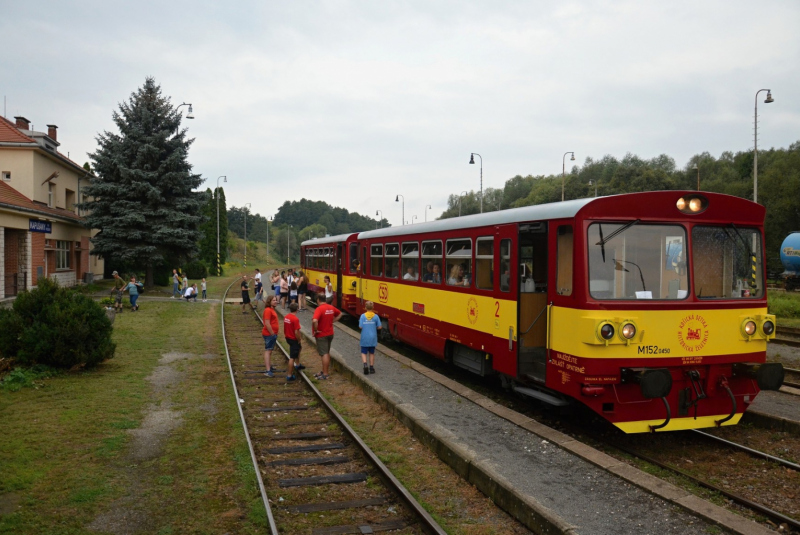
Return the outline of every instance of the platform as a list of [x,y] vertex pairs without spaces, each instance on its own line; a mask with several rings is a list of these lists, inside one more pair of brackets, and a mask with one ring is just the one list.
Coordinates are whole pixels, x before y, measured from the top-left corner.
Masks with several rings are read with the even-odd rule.
[[[703,500],[658,478],[651,476],[509,409],[505,408],[453,381],[382,346],[376,354],[376,374],[363,376],[357,333],[337,323],[332,349],[335,373],[343,373],[360,382],[442,459],[499,505],[535,532],[582,534],[691,534],[713,532],[715,524],[732,533],[749,534],[768,534],[770,530]],[[312,311],[298,312],[305,334],[310,333]],[[314,370],[320,365],[308,362]]]

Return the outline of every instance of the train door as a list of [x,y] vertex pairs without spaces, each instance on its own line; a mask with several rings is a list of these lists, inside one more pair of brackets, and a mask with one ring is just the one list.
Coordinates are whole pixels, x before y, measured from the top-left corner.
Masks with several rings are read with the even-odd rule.
[[517,302],[517,241],[518,229],[517,224],[495,227],[494,250],[493,254],[494,290],[495,301],[493,308],[495,328],[498,329],[495,335],[498,339],[492,352],[493,368],[497,371],[512,377],[517,376],[517,335],[518,331]]
[[519,226],[517,272],[518,320],[518,377],[544,382],[546,366],[547,301],[548,269],[548,241],[547,222],[524,223]]
[[341,309],[343,305],[342,283],[343,267],[343,243],[336,243],[335,269],[336,271],[336,306]]
[[361,267],[358,280],[358,296],[360,307],[364,307],[364,299],[363,295],[364,289],[364,275],[367,271],[368,267],[367,258],[367,246],[365,243],[361,248]]

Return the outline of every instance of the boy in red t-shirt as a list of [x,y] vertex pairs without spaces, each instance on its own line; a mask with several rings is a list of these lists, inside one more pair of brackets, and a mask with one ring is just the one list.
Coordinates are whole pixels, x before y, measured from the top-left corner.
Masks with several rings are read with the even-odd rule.
[[273,297],[265,302],[265,307],[263,313],[263,325],[262,333],[265,343],[265,349],[264,356],[266,369],[265,376],[272,378],[275,369],[271,366],[271,354],[275,346],[279,329],[279,323],[278,316],[274,309],[278,304],[277,299]]
[[294,302],[289,305],[290,313],[284,317],[284,332],[287,343],[290,349],[290,356],[288,374],[286,378],[287,382],[295,381],[295,370],[301,370],[306,367],[299,363],[301,344],[296,334],[301,330],[300,322],[295,313],[298,309],[298,303]]
[[326,298],[326,303],[318,306],[314,313],[312,323],[312,335],[316,338],[318,354],[322,357],[322,370],[319,374],[315,374],[315,378],[320,379],[328,379],[329,375],[330,355],[330,348],[334,333],[333,323],[340,318],[341,312],[330,304],[333,300],[333,296]]

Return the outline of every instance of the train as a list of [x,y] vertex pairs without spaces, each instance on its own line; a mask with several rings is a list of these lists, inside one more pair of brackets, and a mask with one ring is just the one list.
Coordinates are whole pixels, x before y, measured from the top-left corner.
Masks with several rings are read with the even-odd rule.
[[786,290],[794,290],[800,288],[800,231],[792,231],[784,240],[780,248],[780,258],[785,270],[780,276],[784,282],[784,286]]
[[768,312],[764,256],[764,206],[740,198],[706,191],[656,191],[564,201],[308,240],[301,243],[301,264],[308,277],[311,293],[324,289],[324,276],[330,276],[338,308],[356,317],[363,313],[366,301],[373,301],[386,335],[481,376],[498,376],[505,387],[555,406],[582,404],[626,433],[658,432],[735,425],[761,390],[778,390],[783,382],[783,365],[766,362],[767,343],[775,337],[776,318]]

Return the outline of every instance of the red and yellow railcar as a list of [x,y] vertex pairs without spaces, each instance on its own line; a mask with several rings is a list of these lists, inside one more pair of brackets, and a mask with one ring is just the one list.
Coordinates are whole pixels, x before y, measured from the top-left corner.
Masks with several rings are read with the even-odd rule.
[[[781,364],[766,363],[766,347],[775,330],[775,318],[767,312],[763,235],[764,207],[740,198],[712,193],[662,191],[575,200],[371,231],[337,237],[334,270],[345,311],[360,315],[366,300],[373,301],[391,336],[481,375],[501,374],[516,391],[559,405],[573,400],[583,404],[628,433],[735,425],[761,389],[778,389],[784,377]],[[303,243],[305,256],[320,243]]]

